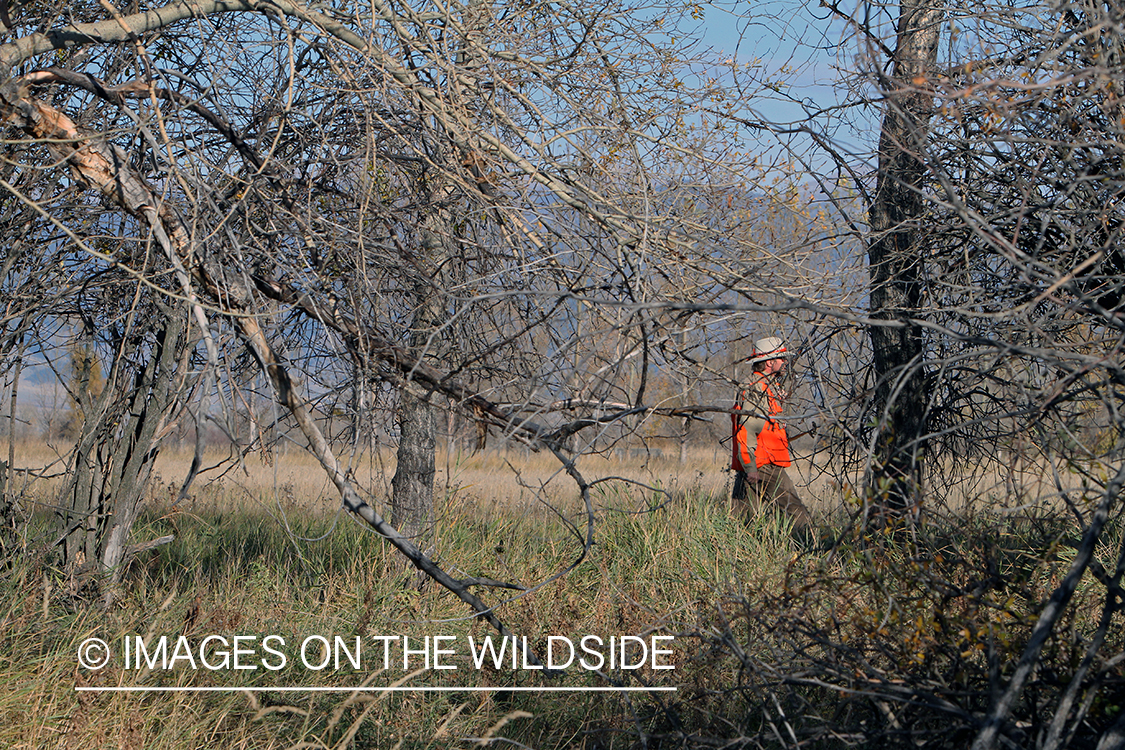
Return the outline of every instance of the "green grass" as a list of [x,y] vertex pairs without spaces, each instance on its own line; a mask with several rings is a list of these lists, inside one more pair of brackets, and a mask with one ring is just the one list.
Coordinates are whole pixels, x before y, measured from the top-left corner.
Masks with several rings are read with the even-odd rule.
[[[405,678],[406,684],[464,686],[608,685],[602,676],[576,669],[550,682],[534,671],[471,667],[464,652],[467,638],[492,634],[457,598],[431,583],[420,587],[390,545],[349,519],[318,512],[290,512],[285,523],[263,503],[239,507],[200,502],[192,512],[157,505],[136,526],[136,540],[174,534],[176,541],[145,554],[131,565],[121,597],[106,611],[93,591],[70,591],[60,571],[18,560],[0,601],[0,746],[15,748],[353,747],[358,748],[467,746],[468,739],[505,736],[534,747],[629,746],[637,725],[663,700],[639,695],[480,692],[367,694],[231,693],[78,694],[74,687],[127,685],[237,687],[388,685]],[[729,517],[724,501],[704,495],[682,496],[654,511],[638,513],[603,507],[596,512],[595,545],[571,573],[531,593],[477,588],[477,593],[497,607],[498,617],[542,654],[548,636],[675,634],[709,608],[731,584],[779,576],[795,553],[782,525],[771,521],[753,529]],[[437,559],[456,576],[482,576],[536,586],[572,565],[582,548],[572,529],[585,529],[585,516],[483,512],[452,497],[439,521]],[[185,636],[194,643],[210,635],[284,636],[292,663],[283,671],[191,670],[182,659],[177,670],[124,669],[118,658],[95,673],[77,666],[78,645],[94,635],[118,647],[124,636]],[[292,651],[308,634],[345,637],[455,635],[459,669],[407,676],[398,664],[384,673],[299,669]],[[682,685],[688,677],[682,670],[644,671],[607,675],[626,684]],[[694,644],[680,640],[671,663],[685,663]],[[602,505],[633,502],[629,497],[608,492]]]
[[[831,724],[851,728],[859,746],[883,747],[887,718],[864,693],[879,689],[880,673],[926,685],[948,684],[952,696],[989,695],[988,638],[1001,674],[1017,656],[1037,606],[1048,596],[1069,558],[1053,542],[1073,525],[1056,514],[1004,522],[981,516],[937,523],[909,542],[857,535],[830,553],[807,554],[791,541],[785,519],[766,512],[748,523],[730,516],[726,499],[699,487],[663,494],[628,484],[604,485],[596,493],[594,546],[571,572],[529,593],[477,588],[502,620],[543,656],[548,636],[676,634],[672,670],[596,673],[576,669],[551,682],[535,671],[470,667],[464,645],[493,633],[450,593],[432,584],[420,586],[394,550],[366,528],[313,504],[288,506],[284,517],[268,494],[249,499],[219,487],[179,510],[157,499],[134,531],[137,541],[174,533],[176,540],[133,561],[120,597],[106,610],[95,588],[77,590],[32,546],[11,563],[0,604],[0,748],[424,748],[471,747],[486,737],[493,746],[621,748],[658,744],[696,747],[739,738],[769,745],[781,710],[807,738]],[[440,506],[435,557],[454,576],[482,576],[535,587],[575,564],[587,520],[572,497],[558,502],[561,516],[538,504],[505,506],[453,488]],[[117,645],[124,636],[268,636],[284,636],[291,662],[284,670],[127,670],[118,661],[95,673],[77,666],[78,645],[93,635]],[[368,661],[362,669],[312,671],[295,664],[295,646],[309,635],[374,637],[454,635],[459,670],[414,673]],[[625,684],[677,687],[674,695],[459,691],[438,693],[286,693],[279,686],[386,686],[401,681],[406,685],[496,688]],[[1065,671],[1096,618],[1099,588],[1085,580],[1065,632],[1051,643],[1053,663]],[[256,693],[78,693],[76,686],[272,687]],[[1100,554],[1108,565],[1123,533],[1116,520]],[[937,737],[949,726],[919,714],[916,724]],[[1097,700],[1098,722],[1112,717],[1112,701]],[[817,685],[789,679],[816,670]],[[989,569],[1002,584],[977,585]],[[28,539],[47,538],[31,526]],[[835,747],[829,734],[817,747]]]

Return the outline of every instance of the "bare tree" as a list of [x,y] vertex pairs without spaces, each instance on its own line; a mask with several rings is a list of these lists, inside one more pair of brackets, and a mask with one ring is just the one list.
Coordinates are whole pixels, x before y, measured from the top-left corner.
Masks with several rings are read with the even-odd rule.
[[[921,504],[916,525],[887,543],[867,529],[842,553],[863,572],[843,582],[829,563],[818,580],[776,597],[744,597],[750,639],[776,634],[783,646],[772,661],[751,649],[732,649],[754,685],[743,688],[764,716],[795,744],[829,738],[931,747],[1111,747],[1120,742],[1120,718],[1102,703],[1121,691],[1120,591],[1125,555],[1116,527],[1122,515],[1120,220],[1122,125],[1120,105],[1122,14],[1112,3],[1065,3],[1046,8],[999,3],[982,6],[866,3],[845,16],[857,41],[863,102],[878,102],[879,142],[864,176],[822,130],[808,128],[866,199],[867,215],[838,198],[833,205],[869,253],[870,315],[850,319],[871,331],[872,369],[849,381],[830,371],[820,382],[835,395],[825,403],[844,417],[836,426],[860,466],[871,466],[866,511],[887,501],[895,512]],[[837,310],[823,328],[846,327],[850,316]],[[1032,571],[1053,573],[1037,583]]]
[[[557,454],[587,503],[575,565],[593,542],[589,484],[574,464],[573,451],[599,450],[650,413],[686,413],[649,404],[648,378],[677,334],[697,327],[696,311],[730,304],[730,259],[737,259],[739,277],[753,285],[752,256],[721,216],[761,175],[719,161],[686,121],[699,99],[679,76],[686,57],[664,19],[628,6],[438,6],[380,3],[366,9],[212,0],[126,14],[109,4],[77,6],[35,22],[51,31],[20,36],[0,49],[0,110],[14,137],[7,153],[16,177],[4,183],[15,205],[57,233],[50,248],[103,297],[80,307],[113,369],[73,454],[74,475],[63,496],[60,533],[69,564],[118,570],[164,427],[179,415],[193,414],[197,431],[206,418],[203,399],[245,388],[251,363],[267,375],[272,397],[320,461],[348,511],[383,535],[417,566],[502,629],[493,610],[469,589],[485,581],[452,578],[425,554],[433,488],[434,408],[456,408],[480,427]],[[397,392],[400,445],[392,503],[358,486],[332,445],[332,415],[371,401],[349,398],[356,390]],[[41,173],[64,186],[59,199],[19,186]],[[72,315],[65,307],[45,301],[32,309],[50,320]],[[93,225],[78,220],[82,209],[100,215]]]

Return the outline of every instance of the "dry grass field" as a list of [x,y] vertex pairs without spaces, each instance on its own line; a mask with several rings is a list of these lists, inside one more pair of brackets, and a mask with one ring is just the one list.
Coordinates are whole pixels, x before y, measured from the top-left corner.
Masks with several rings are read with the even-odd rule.
[[[459,601],[437,586],[422,586],[382,541],[337,512],[338,501],[315,462],[297,450],[267,463],[256,457],[201,476],[187,501],[174,503],[190,455],[162,455],[152,498],[134,536],[141,540],[173,533],[175,541],[133,562],[125,594],[107,611],[68,587],[62,570],[20,563],[0,602],[0,680],[7,688],[0,699],[0,746],[13,748],[364,747],[445,747],[497,733],[539,747],[624,746],[635,729],[637,706],[655,706],[647,693],[495,693],[496,687],[678,686],[693,678],[685,669],[697,647],[676,641],[669,671],[568,671],[560,680],[545,681],[531,669],[474,669],[462,652],[452,672],[388,669],[209,671],[181,663],[174,669],[129,669],[118,663],[94,672],[77,664],[77,647],[90,636],[118,645],[127,637],[190,637],[277,634],[293,645],[306,637],[453,636],[463,652],[466,639],[490,634]],[[542,654],[547,637],[675,635],[711,608],[723,591],[781,573],[796,551],[776,521],[753,529],[730,519],[725,506],[725,475],[713,466],[686,474],[677,463],[588,461],[579,466],[589,478],[621,477],[595,485],[596,544],[577,568],[542,586],[572,566],[583,548],[572,524],[585,522],[574,483],[542,457],[514,452],[441,457],[437,560],[455,575],[482,575],[534,588],[529,593],[484,589],[501,619]],[[396,693],[78,692],[77,687],[207,688],[359,686],[486,687],[488,691]],[[394,465],[384,456],[355,463],[353,473],[377,501],[386,494]],[[37,484],[29,503],[41,502],[40,523],[46,524],[54,478]],[[49,447],[24,445],[19,452],[21,464],[48,463]],[[25,536],[27,559],[36,560],[34,527]],[[228,457],[216,452],[205,465]]]
[[[435,485],[437,494],[456,505],[468,505],[483,514],[521,515],[540,511],[547,504],[568,509],[577,508],[578,495],[574,481],[568,477],[557,459],[546,453],[534,453],[520,447],[463,454],[438,453]],[[221,479],[215,471],[201,475],[201,485],[214,480],[226,493],[241,494],[248,502],[273,495],[300,504],[312,511],[319,507],[333,512],[339,499],[313,456],[295,449],[268,462],[256,456],[247,458],[243,466],[226,466]],[[730,479],[721,458],[716,462],[711,451],[697,451],[682,466],[677,459],[649,458],[639,453],[624,459],[596,455],[582,457],[576,465],[587,481],[616,476],[627,482],[672,492],[690,489],[719,494]],[[358,456],[343,460],[353,476],[375,501],[389,496],[391,479],[395,470],[394,453]],[[178,481],[185,474],[192,455],[185,453],[164,453],[157,463],[156,473],[178,487]],[[213,452],[203,461],[207,465],[230,459],[225,453]]]
[[[477,514],[515,517],[558,509],[580,510],[577,488],[554,456],[519,446],[461,453],[438,450],[436,492],[450,508],[467,507]],[[291,446],[268,457],[255,453],[240,461],[229,451],[213,448],[204,453],[203,470],[194,483],[187,509],[218,504],[226,508],[292,509],[303,513],[335,513],[339,497],[313,455]],[[652,488],[672,495],[695,494],[718,497],[729,493],[731,479],[727,447],[717,444],[711,447],[690,449],[683,462],[671,451],[635,449],[622,455],[596,454],[581,457],[576,465],[587,481],[604,480],[602,502],[636,502],[635,511],[652,506]],[[1018,511],[1019,507],[1058,503],[1058,492],[1048,460],[1001,456],[984,471],[950,458],[937,481],[955,481],[943,495],[943,509],[958,511],[985,508]],[[827,518],[851,508],[849,501],[862,483],[861,472],[845,473],[828,453],[814,453],[798,450],[790,472],[805,502],[816,515]],[[374,505],[388,497],[395,468],[394,452],[338,456]],[[38,467],[47,480],[37,482],[36,496],[48,496],[66,469],[53,447],[37,441],[20,443],[16,450],[18,466]],[[192,451],[171,449],[161,452],[154,471],[153,500],[176,497],[192,459]],[[1064,471],[1060,481],[1066,490],[1081,489],[1081,477]],[[971,475],[971,481],[959,481],[961,475]]]
[[[984,548],[973,538],[943,542],[950,560],[918,568],[918,549],[872,553],[869,546],[810,553],[791,541],[781,520],[767,513],[749,524],[729,516],[722,451],[697,451],[685,463],[660,457],[583,457],[576,466],[593,485],[594,545],[577,565],[586,516],[574,484],[551,458],[515,449],[439,457],[436,560],[455,576],[480,576],[517,583],[529,591],[477,588],[503,621],[541,656],[553,638],[674,636],[667,659],[676,669],[568,669],[556,680],[521,665],[476,668],[466,644],[491,632],[447,591],[418,581],[383,541],[338,512],[339,501],[315,460],[295,449],[266,461],[257,455],[233,464],[226,453],[209,454],[204,465],[226,464],[201,475],[186,502],[174,502],[191,455],[167,453],[158,462],[152,496],[133,536],[139,541],[173,533],[175,540],[134,560],[118,598],[106,609],[95,586],[75,587],[43,548],[56,477],[39,482],[24,503],[40,510],[24,532],[0,604],[0,747],[38,748],[422,748],[473,747],[597,748],[770,742],[769,716],[782,684],[768,670],[798,667],[798,634],[811,623],[832,623],[845,643],[881,644],[883,658],[930,670],[927,653],[945,654],[939,620],[955,609],[969,636],[954,635],[963,666],[981,662],[985,633],[1010,633],[1014,650],[1027,623],[1019,607],[950,606],[928,590],[929,574],[968,582]],[[288,661],[283,669],[208,669],[182,658],[169,666],[122,663],[124,639],[183,639],[192,648],[208,637],[264,639],[268,634],[284,639]],[[453,670],[439,670],[377,659],[316,670],[297,662],[297,646],[312,636],[363,642],[369,654],[382,654],[380,638],[450,638]],[[1029,606],[1050,592],[1066,557],[1025,555],[1014,546],[1001,571],[1018,582]],[[826,461],[803,461],[794,470],[811,508],[830,524],[849,508],[848,484],[813,471]],[[394,468],[392,455],[352,459],[351,472],[381,510]],[[78,648],[93,636],[111,644],[115,656],[103,670],[82,668]],[[806,714],[840,710],[840,695],[817,688],[800,693]],[[978,487],[978,498],[1002,498],[1014,479],[997,474]],[[20,465],[50,464],[49,446],[20,445]],[[666,688],[675,692],[550,692],[591,687]],[[92,692],[78,688],[144,688],[143,692]],[[1078,619],[1071,625],[1079,636],[1089,624]]]

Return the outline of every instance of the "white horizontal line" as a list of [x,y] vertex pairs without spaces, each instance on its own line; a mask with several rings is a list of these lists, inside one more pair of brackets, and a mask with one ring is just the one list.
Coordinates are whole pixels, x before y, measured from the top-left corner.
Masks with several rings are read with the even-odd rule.
[[680,688],[670,687],[506,687],[488,686],[466,687],[416,687],[398,686],[394,687],[74,687],[76,693],[452,693],[483,692],[540,693],[674,693]]
[[75,687],[76,692],[465,692],[474,691],[497,692],[503,691],[517,692],[674,692],[679,689],[675,687],[515,687],[485,686],[459,687],[449,686],[425,687],[394,686],[382,687],[369,686],[365,687],[313,687]]

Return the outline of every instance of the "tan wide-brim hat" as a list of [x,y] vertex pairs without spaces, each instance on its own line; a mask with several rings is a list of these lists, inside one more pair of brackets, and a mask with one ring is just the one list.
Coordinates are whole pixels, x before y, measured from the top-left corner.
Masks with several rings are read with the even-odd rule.
[[778,358],[788,358],[792,356],[787,350],[784,341],[778,337],[766,337],[755,342],[755,348],[753,354],[746,360],[752,364]]

